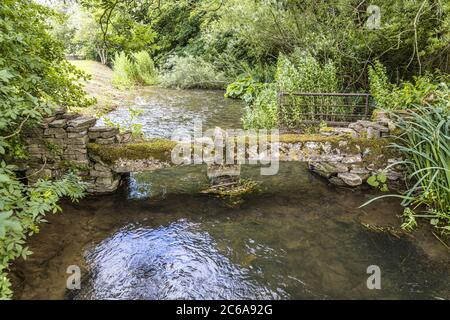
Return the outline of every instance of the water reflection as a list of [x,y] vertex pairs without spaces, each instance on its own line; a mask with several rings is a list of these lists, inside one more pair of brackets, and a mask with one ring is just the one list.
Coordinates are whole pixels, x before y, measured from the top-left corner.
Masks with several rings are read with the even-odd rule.
[[158,228],[147,228],[136,225],[129,225],[123,228],[88,252],[85,259],[90,266],[90,274],[88,283],[82,283],[82,290],[77,298],[102,299],[266,299],[281,298],[284,292],[275,292],[251,279],[249,269],[233,263],[216,248],[217,244],[213,238],[206,232],[202,231],[199,225],[183,219]]

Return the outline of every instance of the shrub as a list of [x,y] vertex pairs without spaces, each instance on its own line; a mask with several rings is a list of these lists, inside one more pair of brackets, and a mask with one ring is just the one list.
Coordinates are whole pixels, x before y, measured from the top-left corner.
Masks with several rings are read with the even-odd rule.
[[400,85],[395,85],[390,83],[386,75],[386,70],[379,62],[375,62],[374,66],[369,67],[369,77],[371,94],[374,98],[378,108],[386,110],[400,110],[409,109],[416,105],[423,105],[429,102],[433,103],[442,102],[449,108],[450,102],[448,98],[448,91],[449,75],[438,75],[426,74],[422,76],[413,77],[413,82],[404,82]]
[[[252,99],[251,104],[246,110],[243,120],[245,126],[249,127],[254,126],[258,128],[270,128],[275,126],[281,121],[286,125],[291,126],[298,125],[298,121],[303,119],[303,114],[308,113],[313,117],[318,110],[304,107],[307,103],[306,98],[300,97],[290,97],[287,104],[279,107],[283,108],[280,113],[283,118],[279,119],[279,115],[277,111],[278,105],[278,99],[277,92],[281,91],[286,93],[299,92],[334,92],[338,91],[338,82],[336,74],[336,69],[333,63],[329,62],[322,66],[311,54],[296,50],[292,55],[288,56],[281,54],[278,59],[275,75],[275,83],[258,92],[256,98]],[[319,110],[320,112],[341,113],[351,112],[350,109],[342,110],[341,108],[332,106],[340,104],[340,98],[331,97],[325,99],[324,104],[329,105]]]
[[125,89],[130,88],[136,85],[147,85],[156,84],[158,76],[153,61],[150,56],[146,51],[139,51],[131,55],[131,59],[125,52],[121,52],[115,55],[113,62],[113,78],[112,83],[120,89]]
[[184,57],[178,56],[171,57],[167,62],[165,68],[166,71],[161,80],[161,82],[164,86],[183,89],[195,88],[214,89],[223,89],[227,81],[225,75],[214,67],[214,65],[206,61],[200,57],[194,57],[189,55]]
[[278,118],[277,115],[278,107],[277,92],[275,84],[266,84],[264,89],[262,89],[256,97],[251,105],[246,106],[244,114],[242,120],[244,128],[249,129],[249,128],[268,129],[276,127]]
[[137,79],[136,79],[139,84],[146,85],[151,85],[157,83],[157,72],[155,68],[154,63],[147,51],[140,51],[133,54],[135,69],[135,74]]
[[119,52],[121,53],[116,54],[113,61],[113,76],[112,83],[120,89],[125,89],[133,87],[136,83],[137,73],[135,66],[133,62],[124,52]]
[[373,66],[369,66],[368,72],[369,80],[369,85],[370,91],[376,103],[378,108],[383,109],[387,109],[391,103],[391,99],[390,94],[393,89],[393,85],[389,81],[387,75],[386,69],[380,62],[376,61]]

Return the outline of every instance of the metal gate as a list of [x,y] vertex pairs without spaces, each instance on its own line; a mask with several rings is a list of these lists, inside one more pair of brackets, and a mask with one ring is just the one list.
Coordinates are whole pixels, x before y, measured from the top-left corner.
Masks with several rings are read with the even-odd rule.
[[278,95],[278,124],[280,128],[296,129],[309,124],[316,124],[325,123],[330,126],[344,126],[356,121],[369,119],[373,110],[370,104],[370,94],[364,93],[294,93],[280,92]]

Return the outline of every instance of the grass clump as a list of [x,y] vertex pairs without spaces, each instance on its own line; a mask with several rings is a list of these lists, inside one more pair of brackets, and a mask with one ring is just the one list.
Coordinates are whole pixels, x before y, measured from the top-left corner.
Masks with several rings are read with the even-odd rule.
[[121,52],[116,55],[113,61],[113,77],[112,82],[118,89],[126,89],[131,88],[137,85],[149,85],[157,83],[157,72],[152,59],[146,51],[141,51],[134,53],[129,57],[125,52]]
[[140,51],[133,54],[135,70],[135,74],[137,82],[142,85],[152,85],[158,83],[158,77],[156,69],[154,63],[147,51]]
[[391,117],[402,132],[392,145],[405,156],[405,160],[391,165],[401,164],[406,166],[409,173],[408,180],[410,184],[407,191],[401,195],[387,195],[370,200],[365,205],[383,197],[398,197],[402,199],[401,203],[405,208],[403,216],[404,218],[403,229],[410,230],[417,226],[416,218],[424,218],[429,219],[430,223],[443,233],[450,234],[450,113],[450,109],[443,102],[442,104],[422,106],[417,105],[402,114],[392,112]]

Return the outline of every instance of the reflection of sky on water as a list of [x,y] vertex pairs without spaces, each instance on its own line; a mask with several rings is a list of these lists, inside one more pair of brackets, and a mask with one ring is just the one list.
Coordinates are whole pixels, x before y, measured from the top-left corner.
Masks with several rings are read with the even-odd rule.
[[208,233],[201,230],[200,225],[183,219],[158,228],[146,228],[134,225],[129,225],[122,228],[110,237],[104,240],[92,250],[87,253],[86,258],[90,268],[91,275],[88,283],[83,283],[79,298],[85,296],[94,299],[269,299],[286,297],[286,293],[281,290],[275,292],[251,279],[249,268],[240,266],[232,262],[218,250],[216,242]]

